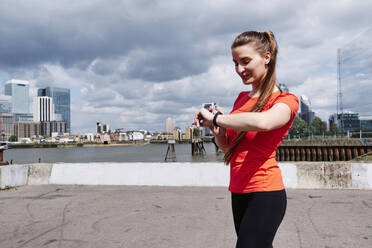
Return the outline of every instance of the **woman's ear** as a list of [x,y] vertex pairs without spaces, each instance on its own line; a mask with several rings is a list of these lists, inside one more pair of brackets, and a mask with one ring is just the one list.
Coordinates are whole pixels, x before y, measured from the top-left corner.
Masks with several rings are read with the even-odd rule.
[[264,57],[265,61],[265,65],[268,65],[271,59],[271,53],[270,52],[266,52]]

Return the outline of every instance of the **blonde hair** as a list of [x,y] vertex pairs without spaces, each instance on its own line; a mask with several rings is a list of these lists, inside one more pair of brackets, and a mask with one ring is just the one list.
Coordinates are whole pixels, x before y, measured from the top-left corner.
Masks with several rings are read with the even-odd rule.
[[[261,112],[270,96],[276,86],[281,90],[277,85],[275,72],[278,49],[274,34],[270,31],[259,32],[255,31],[247,31],[249,32],[244,32],[237,36],[231,46],[231,49],[241,46],[249,44],[263,57],[265,56],[266,52],[270,52],[271,56],[270,60],[268,64],[268,69],[265,77],[259,85],[259,91],[261,93],[256,103],[250,112]],[[230,146],[225,154],[224,159],[225,164],[229,164],[233,154],[239,144],[244,138],[247,132],[242,130],[232,142]]]

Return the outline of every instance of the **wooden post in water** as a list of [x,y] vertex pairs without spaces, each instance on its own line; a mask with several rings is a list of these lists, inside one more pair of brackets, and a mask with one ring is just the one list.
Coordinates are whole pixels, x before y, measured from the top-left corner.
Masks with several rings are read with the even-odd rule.
[[176,162],[175,145],[175,140],[168,140],[168,146],[165,158],[165,162]]
[[205,155],[206,153],[203,143],[202,139],[198,138],[194,139],[192,141],[191,147],[192,151],[192,155]]

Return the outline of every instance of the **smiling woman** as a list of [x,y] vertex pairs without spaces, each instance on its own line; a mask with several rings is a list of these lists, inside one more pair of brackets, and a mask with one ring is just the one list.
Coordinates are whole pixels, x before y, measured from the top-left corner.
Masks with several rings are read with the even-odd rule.
[[243,84],[252,86],[252,91],[242,91],[235,101],[232,111],[228,114],[222,114],[221,109],[212,110],[200,109],[197,113],[193,123],[197,126],[207,126],[212,130],[217,144],[225,153],[224,161],[230,164],[230,184],[229,189],[232,194],[232,205],[235,228],[238,238],[236,248],[272,248],[272,243],[277,230],[285,214],[287,201],[280,169],[276,160],[276,150],[289,130],[298,110],[298,100],[296,96],[283,91],[277,85],[275,72],[278,47],[273,33],[269,31],[262,32],[251,31],[243,33],[236,37],[231,47],[233,60],[237,74],[241,77]]

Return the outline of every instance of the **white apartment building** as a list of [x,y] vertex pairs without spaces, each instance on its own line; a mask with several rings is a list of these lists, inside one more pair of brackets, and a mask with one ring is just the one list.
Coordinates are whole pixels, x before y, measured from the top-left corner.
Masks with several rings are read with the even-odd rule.
[[47,122],[54,121],[56,120],[55,116],[53,99],[50,97],[44,96],[40,96],[42,97],[35,97],[33,106],[34,110],[33,114],[34,116],[34,121],[37,122]]

